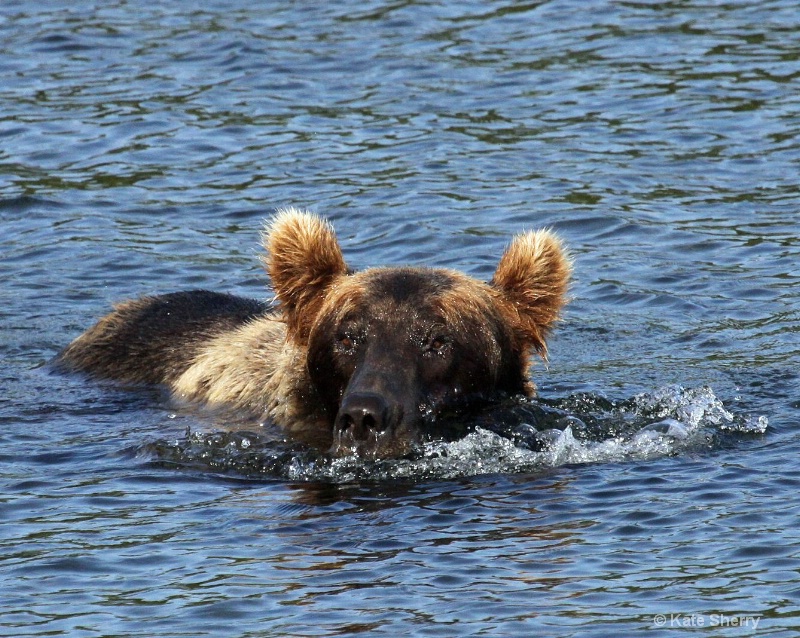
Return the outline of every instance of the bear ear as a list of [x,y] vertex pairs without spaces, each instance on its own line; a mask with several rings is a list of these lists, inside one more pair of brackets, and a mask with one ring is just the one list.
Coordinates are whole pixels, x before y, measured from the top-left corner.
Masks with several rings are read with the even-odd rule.
[[559,239],[547,230],[528,232],[515,236],[500,260],[490,285],[500,292],[504,307],[509,314],[517,336],[526,347],[532,347],[545,359],[547,351],[546,338],[566,301],[566,293],[571,273],[571,262]]
[[266,224],[262,239],[266,253],[263,260],[287,324],[289,336],[299,343],[306,343],[312,325],[322,307],[326,291],[337,278],[349,273],[333,229],[330,223],[310,213],[293,208],[278,210],[274,218]]

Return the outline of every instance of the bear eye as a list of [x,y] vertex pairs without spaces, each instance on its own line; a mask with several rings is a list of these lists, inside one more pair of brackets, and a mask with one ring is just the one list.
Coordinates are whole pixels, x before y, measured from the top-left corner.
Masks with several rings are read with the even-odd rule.
[[436,334],[429,338],[424,348],[425,353],[437,354],[440,355],[444,354],[451,342],[451,340],[447,335]]
[[343,333],[337,337],[337,346],[339,350],[345,353],[352,353],[356,349],[357,345],[357,339],[351,334],[347,333]]

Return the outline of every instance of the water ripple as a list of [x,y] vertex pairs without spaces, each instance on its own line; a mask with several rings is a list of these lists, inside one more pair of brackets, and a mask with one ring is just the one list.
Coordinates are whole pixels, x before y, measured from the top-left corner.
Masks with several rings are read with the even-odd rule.
[[475,426],[472,433],[457,442],[429,442],[418,459],[370,462],[353,457],[333,459],[278,444],[275,437],[267,437],[251,431],[188,432],[185,438],[149,443],[139,451],[160,463],[203,472],[270,478],[287,478],[294,481],[330,481],[337,483],[407,479],[418,481],[500,473],[535,473],[564,465],[648,460],[730,445],[733,437],[765,434],[768,423],[767,417],[731,413],[709,388],[688,389],[669,387],[654,393],[646,393],[624,401],[612,401],[596,395],[582,394],[540,404],[536,402],[501,408],[486,417],[485,427]]
[[[13,584],[0,602],[0,633],[25,634],[220,635],[242,632],[294,635],[659,635],[655,615],[761,614],[760,634],[792,637],[798,613],[797,490],[800,331],[797,218],[800,151],[799,26],[796,3],[779,0],[718,3],[452,2],[267,3],[211,0],[202,3],[5,1],[0,8],[0,380],[0,576]],[[540,399],[491,411],[457,444],[431,443],[421,459],[367,465],[353,459],[334,462],[282,443],[277,433],[169,406],[159,393],[141,393],[48,374],[42,364],[115,302],[135,295],[201,287],[265,298],[270,296],[258,259],[258,234],[264,217],[281,205],[307,206],[332,218],[353,267],[411,262],[458,268],[488,281],[511,234],[547,225],[561,234],[576,259],[571,303],[550,344],[550,363],[533,368]]]

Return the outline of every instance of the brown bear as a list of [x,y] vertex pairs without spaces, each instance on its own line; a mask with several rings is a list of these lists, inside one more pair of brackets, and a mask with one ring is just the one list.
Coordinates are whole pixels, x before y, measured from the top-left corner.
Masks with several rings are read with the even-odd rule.
[[331,224],[313,215],[292,208],[280,211],[264,230],[265,265],[272,282],[278,306],[201,289],[124,301],[60,353],[55,361],[62,367],[129,383],[164,384],[176,397],[250,412],[278,425],[295,438],[338,455],[356,454],[369,458],[399,457],[414,451],[437,427],[441,415],[460,410],[476,401],[506,394],[533,394],[528,368],[532,350],[546,357],[546,337],[562,309],[572,266],[558,239],[547,230],[517,235],[503,254],[492,280],[486,284],[453,270],[416,267],[383,267],[354,272],[347,267]]

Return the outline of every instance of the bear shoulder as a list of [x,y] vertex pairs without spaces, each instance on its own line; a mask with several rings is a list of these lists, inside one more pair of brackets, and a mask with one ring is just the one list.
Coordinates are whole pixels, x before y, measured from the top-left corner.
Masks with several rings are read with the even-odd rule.
[[271,309],[267,303],[232,295],[201,290],[193,290],[139,298],[121,303],[63,350],[55,359],[56,367],[79,371],[95,376],[133,383],[167,384],[182,374],[205,345],[216,336],[236,329],[258,317],[270,315]]

